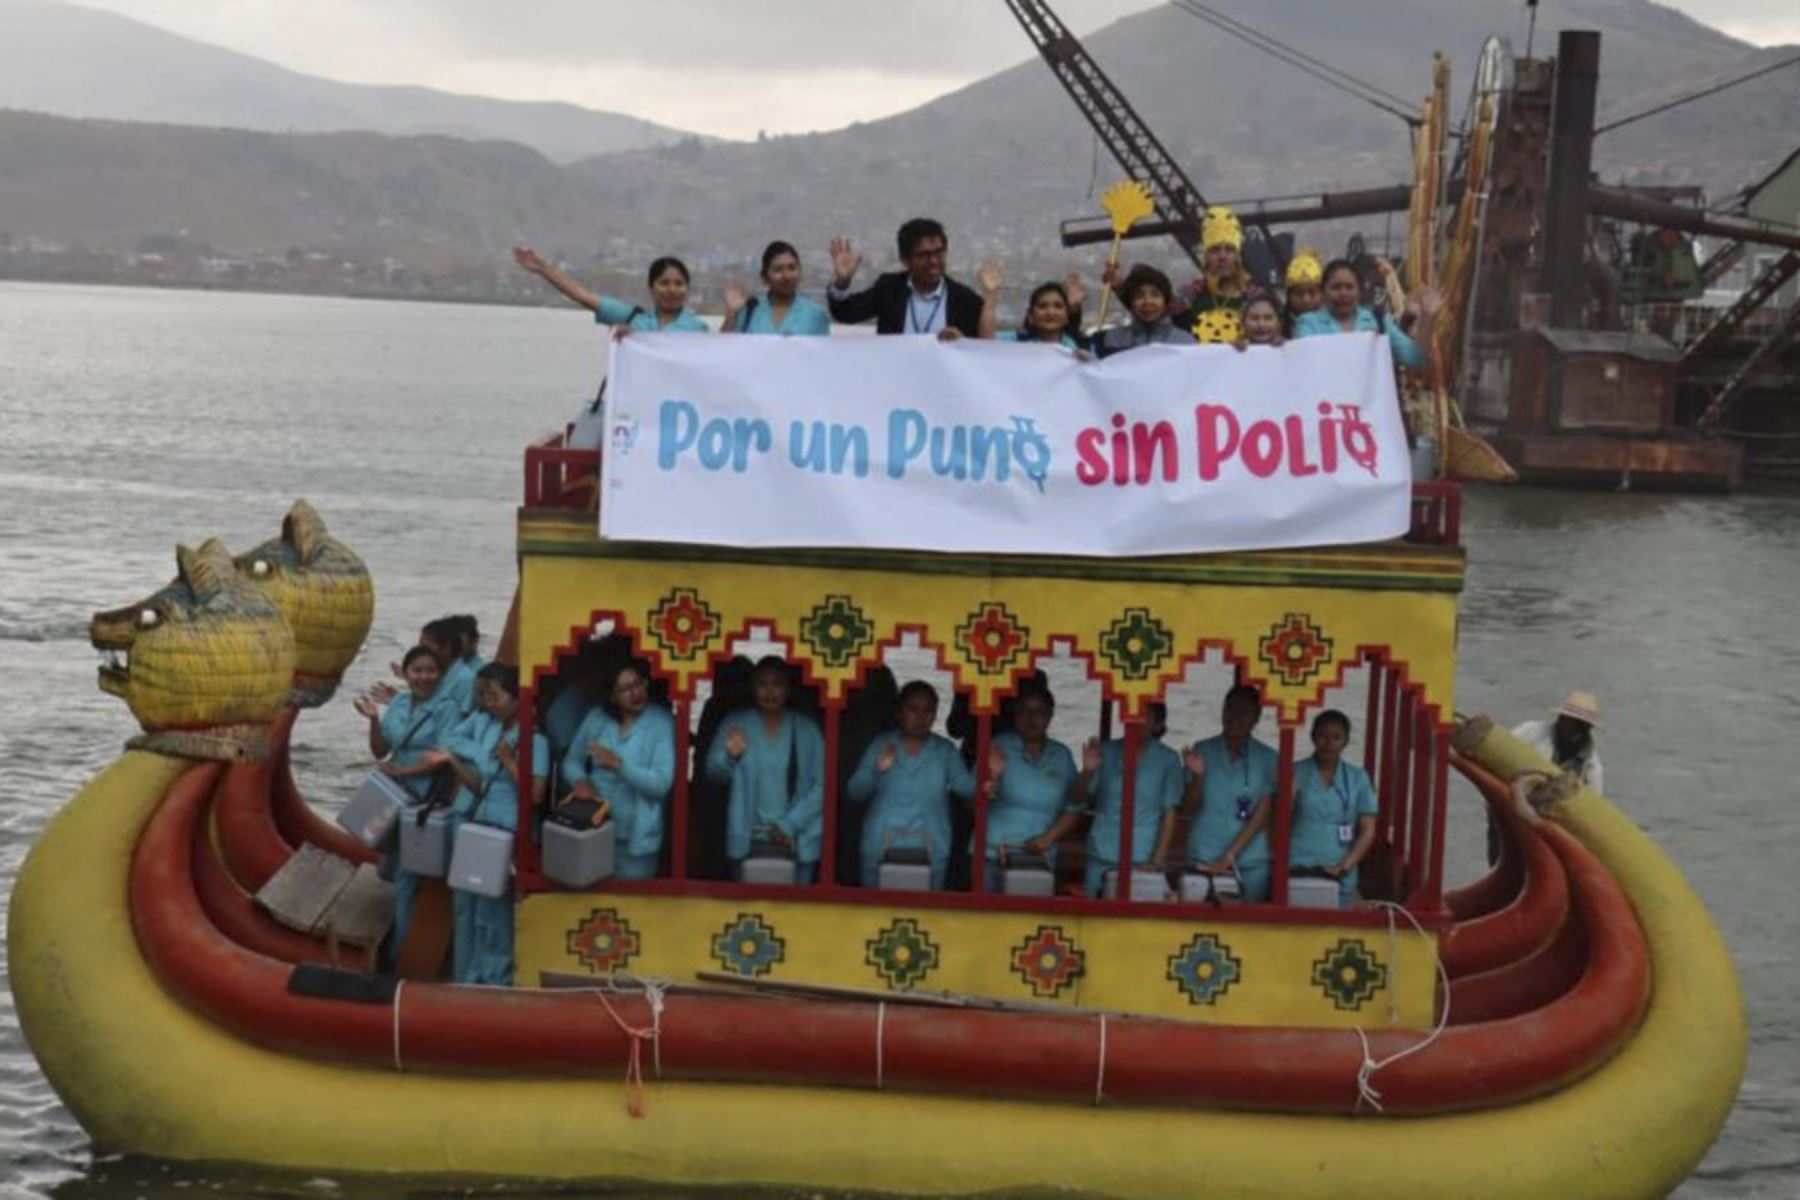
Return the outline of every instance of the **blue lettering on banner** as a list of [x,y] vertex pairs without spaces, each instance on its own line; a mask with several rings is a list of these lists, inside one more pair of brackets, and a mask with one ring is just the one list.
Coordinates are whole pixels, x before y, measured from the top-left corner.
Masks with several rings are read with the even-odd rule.
[[1047,439],[1036,429],[1034,418],[1011,416],[1011,427],[982,425],[932,426],[919,411],[898,408],[889,413],[886,472],[891,479],[902,479],[913,462],[925,456],[925,466],[938,477],[971,482],[1008,482],[1015,467],[1043,493],[1053,455]]
[[708,470],[717,471],[728,468],[740,475],[748,470],[750,454],[768,454],[773,444],[773,434],[767,422],[761,419],[739,418],[731,421],[718,416],[702,423],[696,406],[686,401],[665,400],[659,408],[658,466],[665,471],[674,469],[681,455],[691,448],[695,451],[701,465]]

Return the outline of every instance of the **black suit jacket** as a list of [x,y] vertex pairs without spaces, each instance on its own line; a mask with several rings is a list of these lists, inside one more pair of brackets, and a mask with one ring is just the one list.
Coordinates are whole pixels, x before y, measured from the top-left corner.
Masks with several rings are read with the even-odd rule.
[[[912,287],[905,272],[884,273],[867,289],[849,294],[840,299],[828,298],[829,312],[834,321],[847,324],[863,323],[873,318],[877,323],[877,334],[899,334],[907,331],[908,298]],[[955,328],[968,337],[978,337],[983,303],[981,296],[969,287],[946,277],[946,326]]]

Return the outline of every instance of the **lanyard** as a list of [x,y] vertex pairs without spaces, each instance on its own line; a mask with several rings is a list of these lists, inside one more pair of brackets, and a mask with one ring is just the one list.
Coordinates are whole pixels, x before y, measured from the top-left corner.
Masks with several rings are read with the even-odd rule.
[[918,320],[915,306],[916,292],[909,287],[907,294],[907,317],[913,333],[927,333],[937,318],[947,290],[941,287],[933,299],[925,321],[921,324]]
[[[1341,760],[1334,768],[1332,781],[1330,785],[1331,792],[1339,798],[1342,806],[1342,825],[1350,825],[1353,816],[1352,802],[1344,775],[1345,765]],[[1317,767],[1315,762],[1315,773],[1317,773]]]

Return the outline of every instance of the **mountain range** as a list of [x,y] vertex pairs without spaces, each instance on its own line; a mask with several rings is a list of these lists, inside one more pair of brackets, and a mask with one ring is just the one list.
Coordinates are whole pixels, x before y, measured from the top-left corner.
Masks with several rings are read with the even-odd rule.
[[[865,243],[873,265],[890,260],[892,229],[906,216],[929,211],[951,227],[953,269],[967,273],[977,256],[1002,255],[1020,272],[1052,271],[1070,257],[1057,244],[1057,221],[1097,211],[1097,193],[1120,173],[1021,35],[1020,64],[899,116],[825,133],[726,144],[693,138],[569,158],[543,142],[351,133],[275,133],[0,112],[0,234],[125,251],[152,234],[176,234],[237,255],[282,254],[314,247],[345,255],[382,255],[427,269],[486,272],[498,287],[531,287],[506,264],[505,247],[522,239],[590,271],[610,264],[630,279],[652,253],[682,253],[703,270],[748,261],[771,236],[795,240],[820,274],[826,237],[842,231]],[[1172,5],[1128,17],[1086,39],[1090,50],[1211,200],[1399,183],[1407,176],[1408,138],[1401,122],[1250,50]],[[1495,31],[1520,38],[1513,6],[1475,0],[1214,0],[1216,6],[1403,98],[1424,95],[1434,48],[1450,54],[1458,113],[1481,40]],[[1698,184],[1721,200],[1758,177],[1794,150],[1800,71],[1786,70],[1698,104],[1601,136],[1596,167],[1607,180]],[[1793,54],[1792,48],[1757,49],[1647,0],[1565,0],[1542,5],[1536,53],[1552,53],[1560,28],[1602,31],[1601,122]],[[5,83],[7,51],[0,51],[0,102],[75,112],[72,92],[21,97]],[[236,96],[225,83],[191,74],[175,92]],[[144,91],[135,115],[177,119]],[[48,6],[0,4],[0,47],[14,12]],[[1168,259],[1167,245],[1139,245],[1143,257]],[[152,90],[162,75],[146,71],[133,86]],[[149,30],[157,47],[183,40]],[[123,39],[107,55],[133,55]],[[325,119],[283,128],[329,128]]]
[[257,58],[186,38],[112,13],[71,4],[21,0],[0,0],[0,106],[72,116],[282,132],[364,131],[396,135],[439,134],[470,140],[508,140],[528,144],[559,163],[613,151],[655,146],[693,135],[627,115],[550,102],[522,102],[454,94],[427,88],[344,83],[305,75]]

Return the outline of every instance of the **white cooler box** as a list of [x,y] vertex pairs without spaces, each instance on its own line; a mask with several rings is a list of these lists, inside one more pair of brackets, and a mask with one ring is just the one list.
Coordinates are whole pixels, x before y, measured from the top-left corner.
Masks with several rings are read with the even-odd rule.
[[430,810],[421,824],[417,810],[406,813],[400,825],[400,869],[419,876],[437,878],[444,877],[448,869],[451,855],[451,816],[448,808]]
[[781,846],[762,843],[753,843],[750,852],[741,862],[741,882],[777,886],[793,886],[797,880],[797,860]]
[[1046,857],[1025,852],[1011,853],[1002,848],[999,862],[1002,885],[1001,890],[1004,895],[1042,898],[1054,896],[1054,874]]
[[446,882],[451,888],[492,899],[505,895],[511,881],[514,834],[510,831],[487,825],[466,823],[457,829]]
[[[1131,901],[1160,903],[1168,899],[1169,893],[1166,877],[1161,870],[1148,867],[1133,867],[1131,879]],[[1106,871],[1103,877],[1102,895],[1109,900],[1117,897],[1117,869]]]
[[404,789],[398,781],[377,770],[372,770],[365,775],[355,794],[338,812],[336,822],[367,848],[377,848],[389,835],[404,809],[415,802],[414,797]]
[[1340,909],[1342,895],[1340,881],[1328,878],[1308,877],[1290,878],[1288,884],[1288,903],[1290,907],[1316,909]]
[[567,888],[582,889],[613,875],[615,867],[615,825],[609,818],[600,825],[569,825],[551,818],[542,826],[542,870],[546,877]]
[[928,850],[922,847],[898,846],[885,850],[877,872],[877,887],[883,890],[898,891],[928,891],[931,887],[931,869]]
[[1240,880],[1233,874],[1209,874],[1190,870],[1181,876],[1181,899],[1185,902],[1205,902],[1212,898],[1223,902],[1234,902],[1241,899]]

